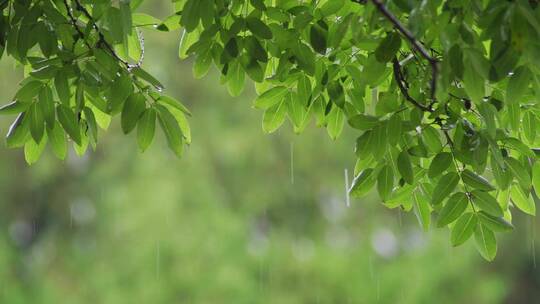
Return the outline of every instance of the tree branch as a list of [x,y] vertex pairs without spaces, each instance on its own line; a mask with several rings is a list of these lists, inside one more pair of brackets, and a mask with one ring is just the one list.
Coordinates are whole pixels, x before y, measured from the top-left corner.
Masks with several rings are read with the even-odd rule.
[[436,100],[436,95],[438,72],[438,60],[431,56],[431,55],[406,27],[402,25],[400,21],[388,10],[381,0],[370,0],[375,5],[379,12],[385,16],[393,25],[398,31],[406,37],[409,42],[429,63],[431,67],[432,72],[431,87],[431,100],[434,101]]
[[[431,94],[430,94],[432,105],[436,100],[437,81],[439,72],[438,64],[438,60],[432,56],[428,51],[416,37],[390,12],[381,0],[370,0],[380,13],[388,20],[392,23],[394,28],[400,32],[409,42],[416,51],[430,64],[432,73],[431,77],[430,86]],[[364,4],[368,1],[364,0],[351,0],[354,2],[360,4]]]
[[[127,61],[121,58],[115,51],[111,44],[107,42],[103,34],[100,30],[95,21],[91,15],[85,7],[81,4],[80,0],[73,0],[76,5],[76,9],[83,13],[89,21],[94,29],[97,33],[99,38],[98,44],[104,45],[107,50],[114,58],[120,62],[125,65],[128,71],[134,68],[140,67],[142,65],[142,61],[144,57],[144,41],[141,37],[143,36],[137,31],[138,39],[143,43],[141,46],[141,53],[142,51],[141,57],[137,63],[138,64],[131,64]],[[65,0],[67,4],[67,0]]]
[[409,102],[421,110],[425,112],[433,112],[433,109],[429,106],[425,106],[421,104],[409,95],[407,86],[406,88],[405,85],[405,81],[403,77],[403,75],[401,71],[401,66],[396,56],[392,61],[393,65],[393,72],[395,80],[402,94],[408,102]]
[[67,1],[68,0],[63,0],[69,18],[72,25],[75,29],[80,37],[80,39],[82,39],[90,51],[91,47],[87,40],[86,41],[85,36],[84,34],[77,24],[77,20],[74,16],[72,12],[72,8],[69,5]]

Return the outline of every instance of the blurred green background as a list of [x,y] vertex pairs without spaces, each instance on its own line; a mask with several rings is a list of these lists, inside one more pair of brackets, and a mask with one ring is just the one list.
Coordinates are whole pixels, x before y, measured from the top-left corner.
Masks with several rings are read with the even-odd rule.
[[[472,240],[458,248],[450,247],[448,230],[434,229],[427,234],[421,230],[414,215],[387,209],[372,195],[346,206],[344,169],[353,172],[355,132],[348,130],[336,143],[330,140],[324,129],[310,127],[300,136],[294,135],[288,125],[270,136],[261,132],[261,112],[250,108],[255,93],[250,83],[241,98],[230,98],[215,69],[203,80],[193,80],[190,60],[182,62],[176,57],[179,33],[145,32],[146,44],[145,66],[167,85],[165,92],[181,99],[194,112],[191,121],[193,142],[182,159],[177,159],[168,149],[161,133],[146,154],[138,153],[134,135],[123,136],[117,118],[107,133],[102,133],[97,150],[78,158],[73,152],[66,161],[57,161],[48,150],[38,163],[30,167],[25,164],[22,150],[7,150],[3,144],[0,152],[0,303],[397,303],[540,303],[540,269],[536,267],[535,238],[539,227],[534,220],[518,214],[515,218],[515,232],[499,237],[499,254],[493,263],[484,262],[476,252]],[[23,72],[4,57],[0,63],[0,101],[9,103]],[[171,11],[169,1],[153,1],[141,10],[163,18]],[[0,117],[1,132],[5,134],[13,117]]]

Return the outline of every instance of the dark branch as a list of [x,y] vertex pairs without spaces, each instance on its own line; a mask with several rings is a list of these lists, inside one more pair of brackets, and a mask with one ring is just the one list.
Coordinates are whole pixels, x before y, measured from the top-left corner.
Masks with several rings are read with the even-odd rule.
[[[107,42],[103,34],[100,30],[92,16],[85,7],[81,4],[80,0],[73,0],[76,5],[76,9],[83,13],[89,21],[94,29],[97,33],[99,38],[98,45],[103,45],[106,49],[114,58],[120,62],[125,65],[128,70],[141,66],[144,54],[144,45],[142,45],[142,53],[141,57],[137,63],[138,64],[131,64],[127,61],[121,58],[115,51],[111,44]],[[139,41],[143,41],[140,35],[139,37]],[[68,0],[63,0],[66,1]]]
[[[431,94],[431,105],[435,102],[436,98],[437,82],[439,72],[438,65],[438,60],[434,58],[422,44],[402,23],[390,12],[381,0],[371,0],[371,1],[380,13],[393,24],[393,27],[401,33],[409,42],[416,51],[429,63],[431,67],[432,73],[430,84]],[[360,4],[364,4],[368,1],[364,0],[351,0],[354,2]]]
[[78,34],[81,40],[83,40],[86,46],[90,49],[92,49],[91,48],[90,44],[86,41],[84,33],[82,31],[77,24],[77,20],[74,16],[72,12],[72,10],[67,1],[68,0],[64,0],[64,4],[69,18],[72,25],[74,27]]
[[409,95],[405,80],[401,71],[401,67],[397,57],[394,57],[393,62],[392,60],[393,66],[393,72],[395,80],[402,94],[408,102],[409,102],[418,108],[425,112],[433,112],[432,108],[428,106],[425,106],[421,104]]

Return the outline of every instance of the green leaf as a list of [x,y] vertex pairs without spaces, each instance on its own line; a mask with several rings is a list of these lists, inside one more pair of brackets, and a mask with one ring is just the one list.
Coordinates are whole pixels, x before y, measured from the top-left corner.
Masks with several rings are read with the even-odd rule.
[[52,147],[53,152],[59,159],[64,160],[67,154],[67,143],[64,129],[62,127],[56,120],[52,128],[48,126],[47,131],[48,137]]
[[433,159],[428,170],[428,175],[430,178],[434,178],[441,174],[451,166],[452,160],[453,159],[451,154],[447,152],[439,152]]
[[507,103],[507,107],[508,119],[510,126],[511,130],[518,132],[520,128],[520,126],[521,108],[519,103]]
[[529,214],[534,216],[536,213],[536,208],[535,203],[532,198],[533,197],[529,196],[525,193],[524,193],[522,189],[516,185],[513,185],[510,189],[510,196],[513,203],[516,207],[525,213]]
[[408,152],[404,149],[399,155],[397,159],[397,164],[398,170],[403,179],[407,182],[407,183],[412,185],[414,182],[414,176],[413,172],[412,165]]
[[491,137],[495,137],[497,128],[496,122],[495,118],[497,114],[497,110],[496,109],[492,104],[485,102],[478,104],[478,109],[485,122],[485,127],[487,132]]
[[61,102],[65,105],[69,105],[70,97],[71,94],[66,73],[62,70],[60,70],[56,75],[54,81],[55,88],[58,96]]
[[264,132],[271,133],[278,129],[283,123],[285,119],[287,111],[287,104],[285,100],[287,98],[283,98],[283,99],[269,108],[264,112],[262,125]]
[[455,224],[452,229],[451,234],[451,244],[454,246],[458,246],[462,244],[469,239],[474,232],[476,228],[478,221],[477,216],[473,213],[468,213],[462,214]]
[[327,50],[327,33],[320,25],[316,24],[315,24],[311,26],[310,35],[310,43],[314,50],[319,53],[323,55],[325,55]]
[[315,64],[316,60],[315,55],[311,49],[305,44],[301,42],[299,42],[294,49],[295,57],[300,68],[305,71],[308,75],[313,76],[315,73]]
[[506,91],[506,97],[505,101],[509,104],[519,104],[522,98],[525,94],[529,85],[531,77],[531,73],[529,69],[524,66],[520,66],[515,70],[513,75],[509,79]]
[[483,211],[479,211],[477,214],[480,221],[480,222],[491,230],[497,232],[506,232],[510,231],[514,229],[514,226],[510,223],[506,221],[503,217],[496,217],[489,214]]
[[227,86],[230,96],[239,96],[243,91],[245,83],[245,74],[239,61],[236,60],[229,65],[229,70],[227,74]]
[[368,193],[368,192],[374,185],[376,180],[373,175],[374,170],[370,168],[364,170],[359,174],[357,175],[352,184],[352,186],[349,192],[350,196],[358,198],[361,197]]
[[194,64],[193,65],[193,74],[196,79],[200,79],[204,77],[208,72],[210,69],[212,62],[213,59],[211,55],[212,55],[210,51],[207,52],[199,55],[196,59]]
[[185,114],[184,112],[180,110],[176,107],[166,104],[163,105],[171,112],[171,113],[175,118],[182,132],[182,134],[185,140],[185,144],[189,145],[191,142],[191,130]]
[[496,188],[489,183],[484,177],[480,176],[473,172],[467,169],[465,169],[461,174],[464,183],[469,186],[475,189],[478,189],[484,191],[492,191],[496,189]]
[[430,224],[431,220],[431,209],[429,205],[429,201],[425,194],[420,189],[416,189],[413,193],[413,198],[415,210],[415,214],[418,220],[424,231],[429,231]]
[[249,36],[245,38],[244,42],[244,46],[248,54],[249,54],[255,59],[262,62],[267,62],[268,60],[268,56],[267,52],[264,48],[259,40],[253,36]]
[[456,187],[459,181],[459,177],[457,173],[453,172],[450,172],[440,178],[433,192],[432,199],[432,205],[438,205],[446,198],[451,194]]
[[469,200],[466,194],[461,192],[459,192],[454,194],[448,199],[446,203],[442,209],[439,213],[437,224],[438,227],[443,227],[453,222],[459,218],[467,208]]
[[27,113],[28,117],[30,120],[30,132],[32,136],[32,137],[36,143],[40,143],[43,135],[44,133],[44,120],[43,115],[40,108],[37,103],[33,103],[30,107]]
[[334,0],[330,1],[327,1],[321,8],[321,12],[323,16],[327,16],[332,15],[338,12],[344,5],[345,0]]
[[387,133],[386,129],[384,125],[379,124],[372,130],[371,135],[367,144],[369,150],[373,156],[373,157],[377,159],[384,156],[386,152],[386,147],[388,136],[387,138]]
[[391,32],[387,34],[387,35],[380,44],[375,51],[375,55],[377,60],[384,63],[392,60],[396,53],[399,49],[401,45],[401,39],[400,35],[396,32]]
[[150,15],[142,13],[133,13],[132,16],[132,21],[134,26],[143,27],[148,27],[152,28],[160,24],[161,20]]
[[366,81],[372,88],[375,87],[385,80],[390,73],[390,69],[387,68],[386,63],[382,63],[376,60],[375,56],[370,56],[364,67],[362,75]]
[[0,115],[18,114],[25,111],[30,107],[31,103],[25,102],[14,101],[12,102],[7,104],[0,107]]
[[241,59],[243,69],[252,80],[258,83],[262,83],[264,79],[264,74],[263,67],[256,59],[248,57],[247,55],[243,55]]
[[172,107],[177,109],[181,111],[190,116],[192,115],[188,108],[185,106],[178,100],[174,98],[167,95],[162,95],[158,98],[158,102],[164,105],[172,106]]
[[288,89],[284,86],[278,86],[270,89],[266,91],[256,98],[253,105],[256,108],[265,110],[269,108],[282,101],[287,93],[288,93]]
[[394,115],[389,119],[388,119],[385,124],[387,133],[386,134],[388,142],[392,144],[393,145],[399,141],[403,134],[402,133],[402,128],[403,124],[401,119],[398,115]]
[[39,81],[33,80],[25,83],[17,92],[14,98],[20,101],[25,102],[31,101],[34,97],[38,95],[39,92],[43,86],[43,83]]
[[[75,143],[73,146],[76,155],[81,156],[85,155],[89,145],[89,138],[87,134],[82,132],[81,137],[81,143],[79,144]],[[80,129],[83,130],[87,129],[87,127],[84,121],[82,119],[80,122]]]
[[438,131],[434,128],[430,126],[426,126],[422,131],[422,138],[427,147],[430,152],[435,153],[439,152],[442,148],[442,146],[439,131]]
[[262,11],[265,11],[267,8],[264,2],[264,0],[250,0],[251,5],[258,9]]
[[525,189],[530,189],[531,183],[531,177],[529,173],[523,166],[519,161],[511,157],[507,157],[506,159],[505,157],[505,162],[508,169],[512,174],[518,181],[521,187]]
[[124,104],[123,109],[121,115],[121,125],[124,135],[130,133],[136,126],[139,119],[146,108],[146,99],[144,95],[140,93],[134,93],[128,97]]
[[28,124],[29,119],[26,119],[25,113],[20,113],[14,121],[10,126],[8,132],[6,136],[6,144],[8,148],[22,147],[25,143],[30,135],[29,128],[29,122]]
[[158,115],[160,125],[166,137],[168,144],[169,148],[179,157],[181,157],[183,152],[183,138],[181,130],[175,118],[166,107],[158,104],[154,104]]
[[377,180],[377,188],[379,195],[383,201],[387,199],[392,191],[394,183],[394,176],[392,168],[390,165],[385,165],[381,170],[378,175]]
[[246,18],[246,24],[249,30],[256,36],[263,39],[272,39],[273,36],[271,31],[269,27],[259,19],[254,17],[250,17]]
[[78,120],[75,114],[70,107],[62,104],[56,107],[57,112],[58,120],[63,128],[70,137],[74,141],[79,145],[83,144],[81,140],[82,139],[79,125]]
[[43,152],[47,142],[47,137],[46,135],[42,137],[41,142],[37,143],[32,139],[28,140],[25,144],[24,149],[24,153],[26,162],[30,165],[33,164],[38,161]]
[[495,197],[494,197],[487,192],[476,190],[472,190],[471,194],[474,204],[482,210],[494,216],[499,217],[503,216],[504,214],[502,209],[498,203]]
[[144,80],[156,88],[158,91],[162,91],[164,88],[163,84],[158,80],[150,74],[140,67],[136,67],[131,69],[131,72],[136,76]]
[[132,82],[128,75],[122,75],[116,78],[113,82],[111,86],[111,93],[109,99],[108,107],[108,111],[113,114],[117,114],[122,110],[125,100],[132,94],[133,90]]
[[144,152],[149,146],[152,142],[154,137],[155,132],[155,128],[156,112],[153,108],[147,108],[144,112],[138,122],[137,131],[137,142],[141,152]]
[[495,257],[497,252],[497,246],[495,234],[487,227],[482,224],[478,224],[475,233],[475,241],[477,249],[484,259],[488,261],[492,261]]
[[345,37],[350,27],[351,21],[355,15],[351,13],[344,18],[339,20],[340,22],[330,30],[329,37],[329,42],[332,47],[337,48],[338,48],[341,43]]
[[201,8],[200,8],[202,1],[200,0],[187,0],[181,15],[180,24],[184,26],[188,32],[193,31],[198,26],[201,14]]
[[536,138],[537,122],[536,116],[530,111],[527,111],[523,116],[522,127],[523,133],[528,142],[528,143],[533,144]]
[[463,81],[465,90],[472,101],[476,104],[480,104],[482,101],[485,94],[485,81],[483,77],[478,73],[477,73],[472,64],[466,63],[463,77]]
[[530,147],[529,147],[520,140],[515,138],[509,137],[502,140],[505,146],[512,149],[517,151],[526,156],[534,157],[535,156],[533,151],[532,151]]
[[301,106],[309,106],[311,101],[312,93],[312,88],[310,79],[304,73],[299,79],[297,85],[298,100]]
[[410,209],[414,207],[413,202],[409,199],[413,193],[415,189],[412,185],[404,185],[397,188],[391,193],[389,198],[386,199],[383,203],[383,205],[389,208],[393,208],[402,207],[406,212],[410,211]]
[[304,103],[300,101],[298,93],[292,92],[287,96],[288,117],[293,124],[295,131],[300,131],[303,127],[307,115],[307,111],[305,108],[303,104]]
[[54,126],[56,116],[55,115],[55,111],[52,91],[50,87],[44,86],[39,93],[39,106],[48,127],[49,126]]
[[540,162],[538,161],[536,161],[533,166],[532,169],[532,183],[535,191],[539,196],[540,194]]
[[336,140],[341,134],[343,130],[344,122],[344,115],[342,110],[338,107],[333,107],[327,118],[327,131],[332,140]]
[[350,117],[348,121],[349,125],[356,129],[363,130],[367,130],[371,129],[377,125],[378,123],[379,125],[379,120],[377,117],[363,114],[357,114],[351,117]]

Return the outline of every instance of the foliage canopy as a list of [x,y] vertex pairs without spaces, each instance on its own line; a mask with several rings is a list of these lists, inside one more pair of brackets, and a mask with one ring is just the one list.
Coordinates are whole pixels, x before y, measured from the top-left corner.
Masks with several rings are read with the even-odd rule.
[[142,68],[145,47],[141,29],[183,32],[178,53],[181,60],[194,55],[194,77],[203,77],[214,64],[221,72],[221,80],[232,95],[242,94],[247,77],[253,81],[259,95],[252,105],[263,112],[262,127],[267,132],[274,132],[288,119],[297,133],[301,132],[314,117],[317,125],[326,128],[331,138],[336,139],[346,125],[357,130],[355,179],[349,194],[359,197],[375,187],[385,206],[415,212],[421,225],[427,230],[435,213],[437,227],[450,226],[452,245],[457,246],[474,236],[479,253],[490,261],[496,256],[496,233],[513,230],[511,211],[518,210],[531,215],[535,214],[536,191],[540,191],[540,164],[535,147],[540,138],[536,133],[540,110],[540,12],[537,1],[459,0],[410,1],[354,0],[175,0],[173,13],[164,20],[136,11],[142,1],[36,0],[0,0],[0,55],[10,56],[24,67],[25,77],[12,102],[0,108],[0,113],[17,115],[6,137],[7,147],[23,147],[28,163],[36,162],[48,142],[59,159],[65,158],[69,139],[79,154],[97,146],[98,128],[107,129],[112,116],[120,115],[122,131],[127,134],[136,130],[138,145],[143,152],[152,142],[157,124],[162,129],[172,150],[179,157],[191,139],[187,117],[191,113],[179,101],[163,93],[163,84]]

